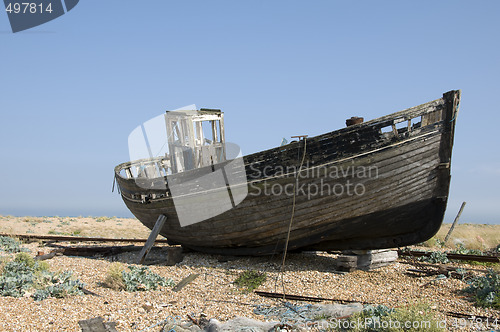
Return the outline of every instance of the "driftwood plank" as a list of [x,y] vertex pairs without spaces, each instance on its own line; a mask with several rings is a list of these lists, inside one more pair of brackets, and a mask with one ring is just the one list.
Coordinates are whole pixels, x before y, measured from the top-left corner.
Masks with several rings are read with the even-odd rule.
[[188,284],[196,279],[199,275],[200,274],[191,274],[185,278],[178,283],[172,290],[175,292],[177,292],[179,291]]
[[52,258],[56,255],[74,256],[78,256],[91,257],[96,255],[100,255],[104,256],[113,255],[119,254],[124,252],[137,251],[141,250],[143,247],[131,245],[129,246],[79,246],[71,247],[59,246],[52,252],[48,254],[35,257],[36,260],[43,260]]
[[[130,239],[122,238],[124,239],[114,238],[86,237],[70,236],[61,236],[30,234],[16,234],[0,233],[0,236],[5,236],[17,238],[25,240],[45,240],[50,241],[73,242],[128,242],[145,243],[148,239]],[[158,243],[168,243],[167,240],[159,239],[155,241]]]
[[54,251],[50,253],[49,254],[39,255],[34,258],[36,260],[42,261],[43,260],[47,260],[52,258],[56,256],[57,252],[58,251]]
[[77,321],[80,327],[82,332],[117,332],[116,327],[116,323],[114,322],[104,322],[103,318],[101,317],[98,317],[90,319]]

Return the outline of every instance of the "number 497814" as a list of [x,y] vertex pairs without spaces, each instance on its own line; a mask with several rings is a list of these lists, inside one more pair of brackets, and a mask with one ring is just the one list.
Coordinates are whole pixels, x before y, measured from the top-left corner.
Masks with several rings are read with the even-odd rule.
[[6,10],[9,14],[12,13],[18,14],[19,13],[29,13],[33,14],[46,12],[51,13],[53,12],[52,8],[51,3],[48,3],[44,9],[43,3],[38,4],[36,3],[30,3],[24,2],[22,3],[9,3],[6,8]]

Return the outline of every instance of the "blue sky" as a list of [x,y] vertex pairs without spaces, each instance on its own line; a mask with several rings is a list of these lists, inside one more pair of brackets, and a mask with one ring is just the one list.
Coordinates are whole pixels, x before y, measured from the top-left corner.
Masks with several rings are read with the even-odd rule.
[[497,149],[500,114],[498,98],[500,70],[500,2],[496,1],[215,1],[166,1],[82,0],[71,12],[41,26],[13,35],[6,13],[0,13],[0,107],[2,126],[0,133],[1,182],[0,215],[102,215],[131,216],[120,197],[111,191],[114,165],[128,160],[127,137],[135,127],[167,110],[194,103],[199,107],[220,108],[225,112],[226,140],[240,144],[244,155],[279,145],[283,137],[304,134],[312,136],[344,127],[346,118],[356,115],[370,119],[439,98],[447,90],[462,89],[461,111],[457,123],[452,169],[453,177],[446,221],[452,221],[462,201],[468,201],[461,222],[500,223],[499,202],[500,159]]

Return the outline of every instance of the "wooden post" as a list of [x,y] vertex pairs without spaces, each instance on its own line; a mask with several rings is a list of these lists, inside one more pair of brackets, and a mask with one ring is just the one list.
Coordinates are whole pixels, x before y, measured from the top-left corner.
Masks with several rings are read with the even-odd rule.
[[466,204],[465,200],[462,204],[460,209],[450,229],[445,238],[444,243],[445,245],[448,240],[458,221],[464,208]]
[[140,253],[139,258],[138,264],[143,264],[147,255],[151,249],[157,237],[165,222],[167,218],[166,216],[162,214],[158,218],[143,248]]

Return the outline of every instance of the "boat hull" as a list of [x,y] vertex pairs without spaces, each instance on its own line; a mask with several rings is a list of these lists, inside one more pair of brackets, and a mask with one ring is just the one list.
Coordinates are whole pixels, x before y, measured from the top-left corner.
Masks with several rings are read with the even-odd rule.
[[[138,180],[121,176],[121,171],[135,163],[120,164],[115,170],[123,200],[132,213],[145,225],[152,229],[159,215],[168,216],[161,233],[172,243],[207,253],[234,255],[265,255],[283,251],[288,241],[288,250],[328,250],[393,248],[419,243],[432,237],[439,229],[445,213],[450,181],[450,167],[455,123],[460,91],[451,91],[438,100],[367,122],[270,150],[243,157],[248,193],[243,201],[231,209],[213,217],[184,227],[180,224],[176,209],[183,200],[174,202],[168,188],[168,182],[172,183],[171,177]],[[199,170],[185,172],[179,176],[196,178]],[[156,186],[159,180],[167,185],[166,189]]]

